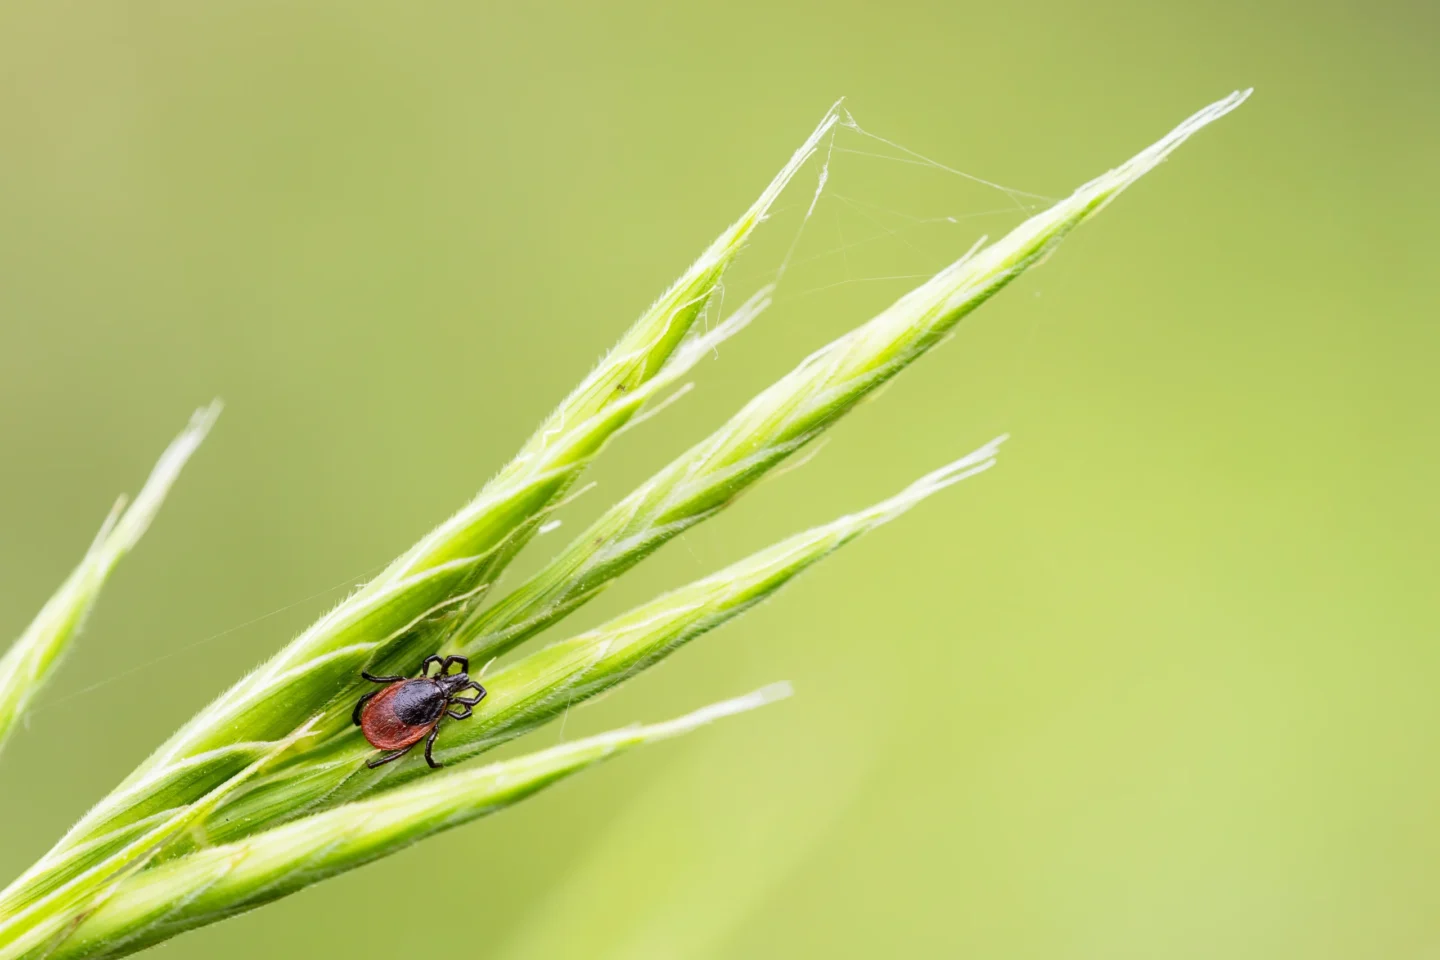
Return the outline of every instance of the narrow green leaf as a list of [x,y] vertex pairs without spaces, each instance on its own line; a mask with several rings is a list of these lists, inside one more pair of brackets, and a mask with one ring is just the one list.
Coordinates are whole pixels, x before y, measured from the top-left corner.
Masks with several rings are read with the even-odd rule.
[[779,684],[739,698],[718,703],[667,722],[612,731],[474,770],[451,771],[363,802],[350,804],[254,836],[242,842],[210,848],[133,875],[51,956],[58,960],[123,956],[193,928],[239,914],[395,852],[421,839],[499,811],[570,775],[637,746],[679,736],[718,719],[742,713],[789,695],[788,685]]
[[116,504],[84,558],[0,661],[0,749],[34,697],[50,677],[67,648],[82,627],[112,569],[142,537],[189,457],[195,452],[222,409],[218,402],[196,412],[185,430],[166,448],[134,502],[126,510],[124,497]]

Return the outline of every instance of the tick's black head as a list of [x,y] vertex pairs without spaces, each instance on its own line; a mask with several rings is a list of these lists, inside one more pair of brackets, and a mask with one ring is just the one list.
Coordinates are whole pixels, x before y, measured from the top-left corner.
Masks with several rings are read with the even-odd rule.
[[[439,685],[439,689],[446,699],[461,691],[471,683],[468,674],[468,658],[456,655],[447,657],[442,660],[437,654],[426,659],[421,668],[421,677],[432,680]],[[431,665],[439,667],[433,675],[429,673]]]
[[435,677],[434,681],[439,687],[446,699],[459,692],[471,683],[468,673],[463,672]]

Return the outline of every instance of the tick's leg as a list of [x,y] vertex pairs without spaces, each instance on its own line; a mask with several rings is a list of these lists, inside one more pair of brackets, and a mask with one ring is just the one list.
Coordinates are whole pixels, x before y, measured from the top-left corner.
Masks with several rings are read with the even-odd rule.
[[400,676],[376,676],[362,670],[362,677],[369,681],[379,683],[391,683],[407,679],[406,677]]
[[361,713],[363,708],[368,701],[377,695],[381,691],[375,691],[366,694],[361,697],[357,703],[352,714],[352,718],[354,725],[359,726],[361,723]]
[[431,768],[439,768],[443,765],[433,758],[432,749],[439,730],[438,722],[436,726],[426,739],[425,753],[425,757],[428,763]]
[[[456,720],[462,720],[468,718],[472,715],[472,710],[470,704],[463,704],[458,711],[454,709],[447,709],[446,714]],[[452,699],[452,703],[457,702]]]
[[382,756],[374,759],[367,763],[367,767],[372,769],[397,759],[406,754],[411,747],[407,747]]
[[423,660],[419,676],[423,677],[428,675],[429,669],[432,663],[440,666],[439,672],[443,674],[445,668],[441,657],[437,655],[432,655]]
[[463,656],[455,655],[446,658],[442,667],[442,673],[448,673],[450,666],[454,663],[458,663],[460,667],[459,673],[468,673],[468,658]]
[[474,689],[477,695],[472,698],[468,698],[457,696],[452,696],[450,701],[471,706],[477,705],[487,695],[487,691],[479,684],[472,681],[467,686],[461,689]]

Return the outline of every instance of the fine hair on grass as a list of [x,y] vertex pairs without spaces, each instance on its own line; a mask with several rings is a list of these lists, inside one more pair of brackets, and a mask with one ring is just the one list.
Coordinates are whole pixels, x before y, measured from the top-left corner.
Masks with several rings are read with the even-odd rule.
[[[771,596],[803,570],[944,489],[994,467],[1006,437],[937,455],[934,469],[880,502],[798,533],[581,632],[530,650],[526,643],[556,626],[669,541],[718,514],[953,332],[963,318],[1054,251],[1062,240],[1201,129],[1242,104],[1246,90],[1204,108],[1152,145],[986,245],[981,243],[870,319],[805,358],[720,425],[618,500],[531,575],[502,592],[500,575],[576,490],[576,483],[617,433],[642,422],[686,386],[683,381],[719,344],[740,333],[770,306],[771,289],[763,289],[719,322],[702,321],[717,307],[725,273],[842,116],[833,107],[754,202],[637,321],[474,498],[184,724],[0,894],[0,960],[118,957],[253,908],[525,799],[548,785],[634,747],[672,738],[787,697],[789,686],[777,684],[664,721],[627,727],[482,765],[471,762],[492,748],[532,732],[573,706],[622,683]],[[133,504],[117,506],[75,570],[0,661],[0,748],[74,641],[110,570],[134,546],[220,411],[202,409],[164,454]],[[482,678],[488,694],[467,720],[440,726],[433,769],[417,751],[383,767],[368,766],[375,752],[351,718],[358,696],[376,689],[363,675],[408,675],[428,656],[467,656],[476,668],[506,654],[514,655]]]

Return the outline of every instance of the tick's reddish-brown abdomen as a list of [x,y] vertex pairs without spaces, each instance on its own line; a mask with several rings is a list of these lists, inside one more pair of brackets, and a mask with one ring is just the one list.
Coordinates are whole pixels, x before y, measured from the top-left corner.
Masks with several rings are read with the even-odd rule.
[[405,682],[391,684],[366,703],[361,712],[361,729],[368,742],[380,750],[395,750],[407,747],[417,742],[429,733],[438,719],[422,725],[407,724],[398,717],[395,708],[394,698]]

